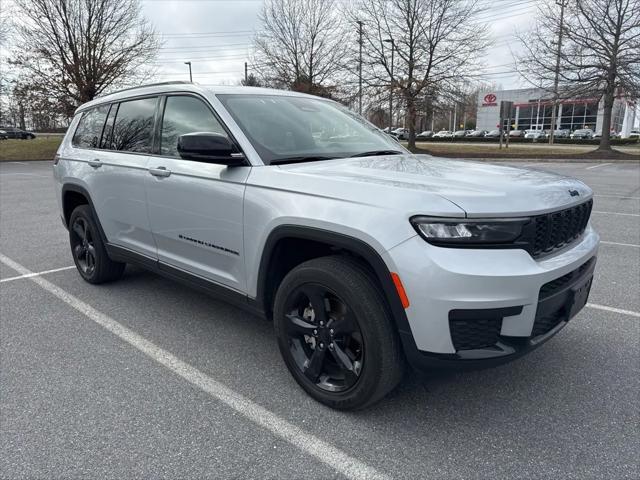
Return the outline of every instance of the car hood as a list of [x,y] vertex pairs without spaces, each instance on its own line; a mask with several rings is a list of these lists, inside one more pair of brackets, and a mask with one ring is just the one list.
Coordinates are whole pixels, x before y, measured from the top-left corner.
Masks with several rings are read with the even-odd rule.
[[[393,187],[394,204],[406,194],[407,200],[416,198],[410,194],[418,191],[440,196],[455,204],[465,212],[468,217],[505,217],[545,213],[578,204],[592,197],[591,189],[578,180],[553,173],[530,169],[459,160],[453,160],[422,155],[407,154],[344,159],[300,164],[283,165],[279,167],[292,174],[316,178],[318,187],[328,181],[350,183],[353,190],[357,189],[361,198],[363,189],[370,190],[369,195],[380,197],[380,186]],[[423,205],[424,214],[430,214],[429,205]],[[419,206],[407,205],[407,210],[414,210]],[[386,187],[383,195],[389,195]],[[300,184],[308,184],[308,179]]]

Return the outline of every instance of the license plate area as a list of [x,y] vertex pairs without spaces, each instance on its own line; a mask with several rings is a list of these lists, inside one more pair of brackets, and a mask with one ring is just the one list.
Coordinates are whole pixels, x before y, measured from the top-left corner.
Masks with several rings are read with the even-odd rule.
[[571,288],[571,300],[569,314],[568,318],[570,319],[574,317],[587,303],[593,279],[593,276],[591,275],[578,284]]

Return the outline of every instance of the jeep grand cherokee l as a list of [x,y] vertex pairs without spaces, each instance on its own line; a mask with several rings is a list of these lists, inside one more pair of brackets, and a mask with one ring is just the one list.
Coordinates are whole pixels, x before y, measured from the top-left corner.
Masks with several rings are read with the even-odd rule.
[[336,102],[299,93],[244,87],[205,88],[192,84],[173,83],[135,88],[96,99],[79,108],[57,153],[54,170],[62,222],[68,228],[72,255],[82,278],[96,284],[120,278],[128,262],[209,291],[272,320],[283,361],[299,385],[317,400],[337,409],[365,408],[396,387],[407,364],[417,368],[482,367],[506,362],[527,353],[557,333],[587,302],[599,240],[589,223],[593,192],[581,182],[552,173],[411,154],[390,137]]

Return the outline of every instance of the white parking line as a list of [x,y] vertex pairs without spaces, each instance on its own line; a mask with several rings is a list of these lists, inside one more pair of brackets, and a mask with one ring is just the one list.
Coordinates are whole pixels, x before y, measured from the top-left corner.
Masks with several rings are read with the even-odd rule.
[[620,309],[612,307],[596,304],[591,303],[587,303],[586,306],[590,308],[595,309],[612,312],[622,314],[636,317],[640,318],[640,312],[637,312],[629,310]]
[[602,214],[613,215],[631,216],[640,217],[640,214],[625,213],[617,212],[596,211],[592,211],[592,213]]
[[623,243],[606,241],[602,241],[600,242],[601,244],[610,245],[623,246],[627,247],[631,247],[640,248],[640,245],[634,244]]
[[[269,431],[274,435],[286,441],[347,477],[351,479],[385,479],[389,478],[374,468],[351,456],[334,446],[305,431],[217,381],[136,333],[59,287],[39,276],[31,275],[30,279],[42,288],[85,316],[182,378],[228,406],[249,420]],[[25,277],[34,273],[25,267],[0,253],[0,262],[15,270]]]
[[17,280],[30,278],[56,272],[63,271],[76,268],[74,264],[73,266],[70,266],[53,269],[39,272],[35,272],[27,274],[11,277],[0,279],[0,283],[8,282]]
[[50,176],[33,174],[29,173],[0,173],[0,176],[30,176],[44,178],[50,178]]
[[605,166],[613,164],[611,163],[603,163],[605,164],[600,164],[592,166],[586,168],[586,170],[589,170],[599,168]]
[[634,196],[624,196],[612,195],[594,194],[595,197],[605,197],[610,198],[629,199],[635,199],[640,200],[640,197]]

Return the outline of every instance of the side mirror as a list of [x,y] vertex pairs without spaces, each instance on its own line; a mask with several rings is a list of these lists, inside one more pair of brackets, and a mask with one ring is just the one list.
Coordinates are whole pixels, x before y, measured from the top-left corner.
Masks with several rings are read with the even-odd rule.
[[178,138],[177,147],[177,151],[182,159],[231,166],[248,165],[243,154],[239,152],[235,146],[226,135],[212,132],[197,132],[182,135]]

